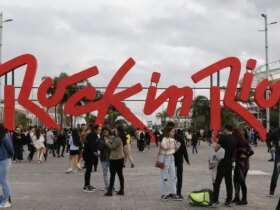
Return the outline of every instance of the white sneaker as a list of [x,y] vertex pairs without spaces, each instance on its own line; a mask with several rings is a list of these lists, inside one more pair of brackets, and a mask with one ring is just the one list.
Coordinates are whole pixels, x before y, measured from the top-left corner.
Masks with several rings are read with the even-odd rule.
[[73,172],[72,168],[68,168],[70,169],[67,169],[66,173],[68,174]]
[[0,204],[0,208],[10,208],[12,206],[10,202],[8,201],[4,203],[2,203]]

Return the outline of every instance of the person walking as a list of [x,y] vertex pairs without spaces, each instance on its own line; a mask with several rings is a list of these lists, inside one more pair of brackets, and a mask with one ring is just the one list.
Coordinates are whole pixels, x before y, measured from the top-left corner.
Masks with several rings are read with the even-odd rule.
[[110,134],[110,129],[106,127],[105,126],[102,130],[101,137],[98,143],[98,148],[100,152],[100,160],[102,168],[104,184],[104,188],[106,192],[108,191],[109,187],[109,177],[110,159],[110,149],[106,142],[109,142],[111,137]]
[[192,136],[191,129],[189,129],[185,132],[186,140],[186,146],[189,147],[191,145],[192,141]]
[[198,150],[197,147],[199,139],[199,133],[195,133],[197,134],[194,134],[193,133],[191,142],[192,146],[192,154],[196,154],[194,153],[198,154]]
[[91,124],[88,130],[89,132],[84,143],[84,147],[83,156],[85,163],[85,171],[84,184],[83,191],[86,192],[93,192],[97,189],[95,187],[91,185],[91,174],[94,162],[94,159],[98,157],[98,146],[97,141],[98,137],[97,134],[97,130],[99,126]]
[[46,154],[45,143],[44,145],[45,140],[44,135],[43,135],[41,130],[40,128],[36,128],[33,135],[31,136],[33,143],[33,144],[36,149],[38,163],[42,163],[45,152]]
[[225,206],[230,207],[230,205],[232,201],[233,188],[232,183],[232,170],[234,158],[234,156],[237,144],[232,134],[233,127],[230,125],[226,125],[224,130],[224,134],[221,134],[219,138],[218,142],[215,146],[215,152],[216,152],[221,148],[225,149],[225,154],[223,159],[219,162],[217,170],[217,174],[214,185],[213,206],[217,206],[219,203],[219,198],[220,186],[223,178],[225,178],[226,189],[227,193],[227,197],[225,202]]
[[117,193],[117,195],[123,195],[125,194],[124,189],[124,178],[123,174],[124,162],[124,144],[122,143],[126,141],[125,133],[122,127],[118,127],[114,129],[113,130],[113,135],[114,135],[111,139],[107,139],[106,144],[110,149],[111,150],[110,157],[110,184],[108,190],[105,194],[105,196],[111,196],[113,195],[113,191],[115,180],[116,173],[117,174],[118,174],[120,185],[120,189]]
[[[233,201],[234,202],[238,205],[246,205],[248,204],[247,199],[247,193],[246,178],[249,168],[249,157],[253,155],[254,153],[251,148],[248,140],[246,140],[243,134],[240,129],[234,129],[233,132],[233,136],[237,142],[236,154],[235,155],[235,160],[234,179],[235,197]],[[240,201],[240,189],[241,187],[242,194],[242,198]]]
[[79,157],[81,144],[80,140],[80,136],[78,130],[73,128],[72,133],[70,136],[69,143],[69,152],[70,150],[69,159],[69,167],[66,173],[68,173],[68,174],[73,172],[82,170],[79,165],[78,163],[78,159]]
[[159,152],[158,161],[162,163],[165,166],[161,169],[160,184],[161,200],[170,200],[168,199],[176,200],[180,200],[176,194],[177,194],[176,185],[177,180],[176,176],[175,167],[174,155],[176,151],[180,146],[180,143],[177,144],[175,138],[174,140],[175,132],[175,124],[172,122],[168,122],[164,130],[164,136],[160,144],[159,148]]
[[9,168],[11,164],[11,158],[13,157],[14,153],[13,147],[11,141],[6,134],[6,130],[2,124],[0,124],[0,186],[1,184],[3,194],[0,197],[0,208],[9,208],[12,206],[11,195],[11,189],[10,184],[8,178],[9,172]]
[[176,151],[174,155],[175,159],[175,163],[177,179],[177,188],[176,186],[178,200],[183,200],[182,191],[183,173],[183,168],[184,158],[188,165],[190,165],[190,163],[187,150],[184,133],[182,130],[178,129],[176,135],[175,134],[175,139],[180,145],[179,149]]
[[[67,135],[65,131],[63,130],[65,129],[60,129],[57,135],[56,142],[56,151],[58,158],[63,157],[64,157],[64,155],[67,143],[67,139],[66,135]],[[70,136],[69,140],[70,142],[71,135],[70,133],[69,137]],[[70,144],[68,141],[68,145],[70,146]],[[79,141],[80,143],[80,140]],[[70,148],[69,149],[70,151]]]
[[53,131],[50,129],[48,129],[46,133],[46,154],[45,159],[47,160],[49,152],[51,152],[54,158],[55,156],[56,158],[55,149],[55,137]]

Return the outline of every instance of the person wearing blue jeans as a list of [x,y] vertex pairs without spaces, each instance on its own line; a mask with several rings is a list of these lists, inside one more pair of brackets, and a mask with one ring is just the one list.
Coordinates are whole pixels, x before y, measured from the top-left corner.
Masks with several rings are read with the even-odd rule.
[[176,141],[174,138],[175,134],[175,124],[171,122],[168,122],[164,130],[164,136],[160,144],[158,160],[159,162],[163,163],[164,167],[161,169],[160,182],[161,200],[165,201],[170,199],[175,200],[179,200],[179,197],[175,194],[177,193],[176,188],[177,181],[175,168],[175,164],[174,155],[176,151],[180,146]]
[[7,208],[11,207],[11,190],[8,178],[9,167],[11,163],[11,158],[13,157],[14,153],[13,147],[10,139],[7,134],[6,136],[6,131],[2,124],[0,124],[0,184],[2,188],[3,193],[0,197],[0,208]]
[[110,131],[108,128],[104,127],[102,130],[101,135],[101,137],[98,143],[98,149],[100,152],[100,160],[102,167],[103,177],[104,181],[105,191],[107,191],[109,187],[109,178],[110,158],[110,148],[106,145],[106,141],[109,141],[110,137]]

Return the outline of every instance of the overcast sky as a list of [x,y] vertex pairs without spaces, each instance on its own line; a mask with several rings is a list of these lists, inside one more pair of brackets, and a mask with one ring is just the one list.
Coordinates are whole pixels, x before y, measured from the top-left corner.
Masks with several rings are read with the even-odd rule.
[[[135,59],[136,65],[125,78],[121,85],[132,85],[139,81],[145,86],[149,85],[151,73],[155,70],[163,74],[159,86],[164,87],[172,84],[193,86],[190,76],[200,69],[224,57],[233,56],[241,57],[244,66],[248,58],[256,58],[260,66],[264,61],[264,32],[257,32],[264,27],[263,18],[259,15],[263,12],[267,13],[270,22],[280,20],[280,0],[160,0],[120,0],[61,0],[57,1],[29,0],[0,0],[0,6],[5,18],[14,18],[13,22],[5,23],[3,34],[3,61],[25,53],[31,53],[37,57],[39,65],[37,77],[38,82],[43,75],[55,76],[62,72],[73,73],[95,65],[99,68],[100,74],[91,80],[95,86],[105,86],[108,82],[118,67],[130,57]],[[269,61],[280,60],[280,24],[269,26]],[[144,107],[142,103],[131,102],[126,104],[143,118],[140,110]],[[206,86],[206,81],[195,86]],[[141,94],[137,98],[144,98],[145,94]],[[222,78],[226,80],[228,75],[224,74]],[[16,82],[20,83],[19,75]]]

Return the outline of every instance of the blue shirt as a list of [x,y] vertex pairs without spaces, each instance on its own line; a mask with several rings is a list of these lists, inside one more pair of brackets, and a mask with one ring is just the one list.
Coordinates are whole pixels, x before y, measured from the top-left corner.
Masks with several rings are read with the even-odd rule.
[[4,136],[4,138],[0,140],[0,161],[2,161],[13,157],[14,153],[14,151],[11,140],[10,141],[10,137],[9,139],[7,135],[5,138]]

